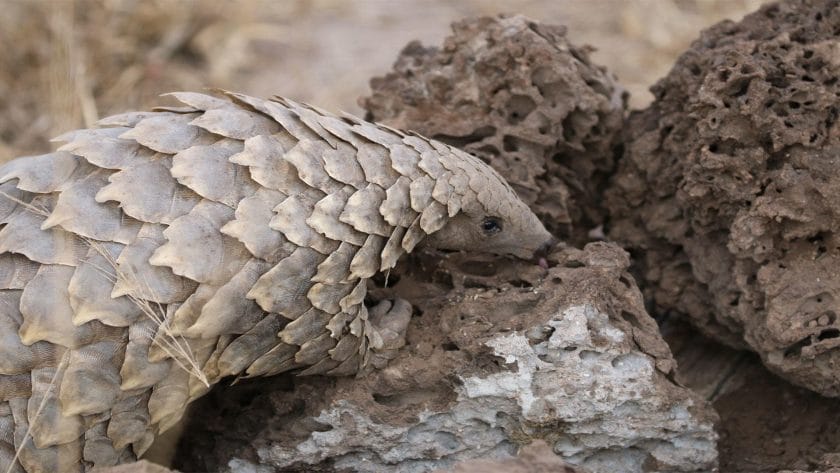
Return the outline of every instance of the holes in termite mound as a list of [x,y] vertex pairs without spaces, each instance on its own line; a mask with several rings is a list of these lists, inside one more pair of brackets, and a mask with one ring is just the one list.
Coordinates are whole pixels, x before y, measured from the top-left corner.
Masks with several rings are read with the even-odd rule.
[[373,393],[372,396],[375,402],[383,406],[393,408],[402,408],[402,409],[431,404],[445,396],[439,389],[434,388],[426,390],[411,390],[389,394],[377,393]]
[[332,425],[326,424],[312,420],[306,423],[309,428],[314,432],[327,432],[333,430],[334,428]]
[[441,268],[437,268],[432,274],[431,281],[435,283],[440,284],[446,287],[454,287],[454,283],[453,278],[451,273]]
[[817,341],[822,341],[836,338],[840,338],[840,329],[834,328],[830,328],[821,331],[817,336]]
[[445,351],[460,351],[460,347],[455,343],[451,341],[447,341],[442,344],[441,347]]
[[487,283],[484,279],[469,277],[465,277],[462,283],[463,287],[469,289],[488,289],[492,287],[492,285]]
[[534,287],[532,283],[528,281],[521,279],[513,279],[515,280],[510,280],[509,283],[510,284],[514,287],[522,289],[531,289]]
[[796,358],[801,356],[802,349],[812,344],[811,336],[809,336],[792,345],[785,350],[784,355],[785,358]]
[[388,406],[400,406],[402,403],[402,396],[398,395],[388,395],[376,393],[373,393],[373,398],[375,402],[381,405]]
[[507,112],[507,120],[509,124],[514,125],[524,120],[536,107],[536,102],[531,97],[523,95],[513,95],[509,100],[506,106]]
[[533,70],[531,77],[532,84],[538,89],[540,94],[551,107],[555,107],[557,103],[562,101],[569,90],[569,86],[561,79],[559,80],[555,71],[548,67],[538,67]]
[[452,146],[462,148],[469,144],[481,141],[488,137],[495,135],[497,131],[495,127],[491,126],[482,126],[473,131],[471,134],[463,136],[455,136],[443,134],[435,134],[432,138]]
[[483,354],[475,357],[471,367],[474,372],[479,374],[483,377],[502,372],[519,372],[519,363],[515,361],[508,363],[505,359],[495,355]]
[[475,149],[476,153],[477,153],[479,158],[487,164],[491,164],[489,157],[493,157],[498,156],[501,154],[497,147],[491,144],[487,144],[479,147]]
[[441,431],[437,431],[434,435],[435,442],[440,446],[449,451],[454,451],[460,448],[461,444],[458,438],[453,434],[449,432]]
[[538,326],[533,326],[525,330],[525,334],[528,339],[528,343],[532,346],[542,343],[550,339],[553,334],[554,334],[556,329],[552,326],[544,325],[541,326],[537,325]]
[[580,135],[582,137],[586,135],[586,130],[589,130],[597,119],[582,111],[575,109],[564,118],[561,123],[563,139],[569,143],[575,142],[575,138]]
[[805,348],[824,342],[840,338],[840,329],[834,327],[830,327],[808,336],[797,342],[786,349],[784,353],[785,358],[794,358],[802,356],[802,352]]
[[804,314],[808,319],[804,326],[810,328],[826,327],[835,323],[837,317],[834,311],[829,309],[835,305],[835,299],[832,293],[828,292],[822,292],[807,298],[800,304],[798,310],[800,314]]
[[814,245],[816,250],[816,254],[815,257],[818,258],[824,255],[827,251],[827,249],[823,235],[824,234],[819,234],[812,237],[808,238],[808,241]]
[[[509,135],[503,135],[503,151],[510,153],[518,151],[522,148],[527,144],[527,142],[515,136]],[[520,158],[514,157],[515,162],[521,159]]]
[[628,311],[622,310],[621,313],[621,318],[627,321],[634,327],[643,330],[644,327],[638,315]]

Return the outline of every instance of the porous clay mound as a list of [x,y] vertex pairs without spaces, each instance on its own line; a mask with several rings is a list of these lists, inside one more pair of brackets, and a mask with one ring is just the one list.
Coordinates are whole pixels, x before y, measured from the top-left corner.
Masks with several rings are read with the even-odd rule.
[[588,48],[569,44],[564,27],[538,24],[522,16],[469,19],[453,24],[453,34],[445,40],[442,48],[424,47],[417,42],[410,43],[402,52],[391,73],[371,81],[373,93],[361,103],[369,112],[368,118],[399,128],[412,130],[459,147],[481,157],[504,175],[520,195],[535,211],[555,235],[579,244],[587,241],[587,231],[602,223],[604,215],[600,194],[607,177],[614,168],[615,137],[622,124],[626,95],[606,70],[590,61]]
[[215,392],[197,406],[175,466],[187,471],[220,471],[230,466],[236,471],[257,471],[257,465],[288,471],[421,472],[447,468],[470,458],[504,458],[514,456],[518,446],[544,439],[562,459],[595,472],[709,471],[717,464],[715,414],[701,398],[672,381],[676,365],[654,322],[645,312],[640,293],[627,272],[629,256],[614,244],[592,243],[583,250],[565,249],[550,255],[548,271],[528,262],[506,262],[491,258],[422,255],[406,261],[390,275],[396,285],[373,295],[395,294],[412,301],[419,311],[408,328],[407,345],[386,368],[359,379],[314,377],[258,380]]
[[836,40],[840,27],[840,1],[789,1],[765,6],[739,23],[726,21],[709,29],[680,57],[672,71],[652,88],[656,101],[647,109],[630,117],[624,154],[606,200],[611,213],[609,236],[628,246],[639,259],[642,275],[660,311],[674,310],[687,314],[702,331],[733,346],[748,346],[760,354],[766,366],[790,380],[828,396],[840,396],[840,321],[836,320],[840,305],[840,130],[837,119],[840,108],[840,48]]

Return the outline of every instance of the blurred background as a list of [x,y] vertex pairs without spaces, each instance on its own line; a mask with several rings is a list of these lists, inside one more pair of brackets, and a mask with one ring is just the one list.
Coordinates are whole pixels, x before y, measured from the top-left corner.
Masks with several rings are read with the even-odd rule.
[[162,103],[158,95],[167,91],[220,87],[259,96],[284,95],[329,109],[361,114],[357,99],[368,92],[368,79],[388,72],[400,49],[415,38],[427,45],[439,45],[448,32],[450,23],[466,16],[521,13],[543,22],[568,25],[571,41],[596,47],[595,61],[608,67],[631,93],[631,106],[643,107],[652,99],[647,88],[666,73],[672,63],[703,28],[723,19],[737,19],[760,6],[761,0],[524,0],[510,1],[474,0],[239,0],[0,0],[0,44],[5,46],[0,57],[0,161],[50,150],[49,138],[69,129],[87,126],[109,114]]

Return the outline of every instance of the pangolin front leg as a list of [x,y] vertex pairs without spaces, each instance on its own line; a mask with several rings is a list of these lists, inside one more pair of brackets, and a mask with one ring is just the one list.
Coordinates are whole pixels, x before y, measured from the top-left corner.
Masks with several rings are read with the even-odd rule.
[[82,471],[127,461],[143,453],[157,434],[179,420],[188,404],[224,376],[268,376],[293,369],[305,374],[349,375],[384,365],[402,345],[412,308],[405,300],[384,301],[369,309],[364,303],[369,279],[421,244],[437,248],[490,252],[528,258],[554,240],[498,173],[474,157],[440,143],[347,116],[338,116],[285,99],[262,100],[229,92],[216,97],[192,93],[176,93],[185,106],[122,114],[102,120],[97,128],[71,132],[58,139],[64,143],[54,154],[16,159],[0,168],[0,471],[54,472]]

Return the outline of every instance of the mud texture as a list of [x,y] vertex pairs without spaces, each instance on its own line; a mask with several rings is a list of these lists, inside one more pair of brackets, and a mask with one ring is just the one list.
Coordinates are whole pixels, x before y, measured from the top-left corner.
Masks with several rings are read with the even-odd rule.
[[522,448],[516,458],[497,460],[488,460],[482,459],[472,460],[460,463],[450,470],[440,470],[434,473],[444,473],[448,472],[455,473],[589,473],[589,471],[581,467],[574,467],[559,459],[548,444],[543,441],[538,441]]
[[836,414],[840,406],[840,400],[822,397],[808,390],[794,386],[766,372],[753,354],[740,363],[739,369],[743,376],[742,384],[717,398],[713,405],[722,418],[719,426],[720,440],[720,472],[773,472],[784,469],[826,472],[840,465],[840,427],[836,420]]
[[699,334],[683,318],[669,317],[660,323],[660,331],[671,349],[678,366],[677,380],[711,403],[721,419],[717,426],[719,437],[719,471],[725,473],[775,473],[781,470],[806,470],[813,473],[830,471],[831,466],[840,466],[840,430],[835,413],[840,409],[840,399],[823,397],[809,390],[792,384],[769,372],[755,353],[729,348]]
[[630,248],[640,262],[640,273],[659,312],[675,311],[686,314],[705,334],[736,347],[748,347],[760,354],[767,367],[791,381],[829,396],[840,396],[840,320],[840,204],[839,129],[840,51],[836,38],[840,28],[840,1],[789,1],[766,6],[737,23],[726,21],[706,30],[666,76],[653,87],[655,101],[647,110],[633,114],[627,125],[626,150],[606,199],[611,213],[608,235]]
[[371,80],[372,94],[361,100],[369,118],[402,129],[412,130],[459,147],[480,157],[500,171],[555,235],[582,245],[588,240],[587,233],[602,223],[605,215],[600,197],[607,178],[614,168],[614,149],[626,106],[626,94],[606,69],[590,62],[590,48],[574,46],[567,40],[565,27],[540,24],[521,16],[506,17],[467,19],[453,24],[453,34],[446,39],[442,47],[424,47],[418,42],[410,43],[403,51],[388,75]]
[[104,468],[98,469],[96,473],[176,473],[174,471],[159,465],[143,460],[135,462]]
[[644,311],[641,294],[626,269],[630,261],[625,251],[612,244],[592,243],[583,250],[566,249],[550,255],[548,271],[531,263],[424,254],[399,265],[391,277],[397,284],[386,291],[412,301],[418,312],[407,331],[407,345],[387,368],[359,379],[310,377],[259,380],[217,391],[196,406],[175,466],[186,471],[219,471],[229,464],[237,471],[312,471],[434,471],[471,458],[504,458],[514,456],[519,446],[544,439],[563,460],[597,472],[708,471],[717,461],[714,411],[697,395],[672,381],[676,365],[653,319]]

